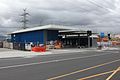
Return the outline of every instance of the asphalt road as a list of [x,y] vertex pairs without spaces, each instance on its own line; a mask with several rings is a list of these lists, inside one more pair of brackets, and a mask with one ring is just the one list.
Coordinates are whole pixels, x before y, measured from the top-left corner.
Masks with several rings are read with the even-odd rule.
[[117,70],[120,66],[120,51],[118,50],[113,50],[111,51],[91,51],[76,53],[62,54],[46,55],[29,58],[16,58],[0,59],[0,80],[106,80],[112,74],[116,71],[116,73],[112,76],[110,80],[120,80],[120,74],[119,69],[117,72]]

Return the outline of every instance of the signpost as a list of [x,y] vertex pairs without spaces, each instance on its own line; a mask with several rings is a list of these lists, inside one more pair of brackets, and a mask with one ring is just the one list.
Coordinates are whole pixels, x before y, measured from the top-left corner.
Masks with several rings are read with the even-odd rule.
[[111,39],[110,35],[111,36],[109,32],[108,37],[109,41]]
[[110,41],[111,37],[110,32],[108,35],[108,40],[109,38],[108,43],[109,48],[111,45]]
[[102,46],[103,39],[102,38],[104,38],[105,35],[104,32],[101,32],[100,35],[100,40],[101,38],[100,43],[100,46],[98,46],[100,50],[101,49],[102,49],[103,44]]
[[92,31],[88,30],[87,32],[88,40],[88,49],[90,46],[90,36],[92,35]]

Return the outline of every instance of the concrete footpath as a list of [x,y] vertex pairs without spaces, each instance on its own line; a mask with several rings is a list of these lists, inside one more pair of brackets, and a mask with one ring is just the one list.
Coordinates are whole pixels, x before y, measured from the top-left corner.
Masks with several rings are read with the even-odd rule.
[[56,54],[61,54],[65,53],[63,54],[67,53],[71,53],[82,52],[93,51],[97,51],[110,50],[119,50],[119,48],[105,48],[101,50],[97,50],[96,48],[92,48],[78,49],[72,49],[74,48],[68,49],[52,49],[46,52],[39,52],[25,51],[14,50],[2,48],[0,48],[0,58],[10,58],[23,57],[27,58],[28,57],[33,57],[41,55],[45,55]]

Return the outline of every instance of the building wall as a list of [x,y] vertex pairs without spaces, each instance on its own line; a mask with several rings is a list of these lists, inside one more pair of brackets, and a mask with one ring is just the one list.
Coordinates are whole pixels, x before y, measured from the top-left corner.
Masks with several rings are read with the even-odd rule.
[[26,43],[31,42],[35,43],[39,42],[41,44],[45,43],[44,42],[44,36],[43,31],[31,31],[33,32],[28,32],[16,34],[13,34],[11,35],[12,41],[13,42]]
[[48,30],[47,33],[47,41],[49,41],[53,40],[53,41],[58,39],[58,30]]
[[40,42],[38,43],[43,44],[47,41],[49,41],[53,40],[53,41],[57,39],[58,39],[58,30],[43,30],[41,31],[37,31],[27,32],[16,34],[12,34],[11,36],[12,42],[25,43],[34,42],[32,43],[37,43]]

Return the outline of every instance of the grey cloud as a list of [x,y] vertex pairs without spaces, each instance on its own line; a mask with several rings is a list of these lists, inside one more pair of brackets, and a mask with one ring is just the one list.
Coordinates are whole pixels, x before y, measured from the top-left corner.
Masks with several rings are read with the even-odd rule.
[[[82,24],[83,25],[86,26],[91,25],[95,25],[91,27],[87,27],[92,29],[101,32],[99,31],[115,32],[119,32],[120,21],[119,18],[120,18],[119,11],[120,13],[119,7],[120,1],[117,2],[117,0],[90,0],[101,6],[103,6],[103,8],[97,6],[89,2],[87,1],[89,0],[14,0],[14,4],[12,0],[6,1],[8,0],[1,0],[0,2],[2,8],[0,8],[1,9],[0,18],[0,27],[1,27],[0,31],[6,32],[10,32],[16,30],[17,28],[17,26],[19,30],[22,25],[20,22],[21,18],[20,15],[21,15],[23,11],[22,10],[23,8],[27,8],[27,10],[30,14],[30,16],[28,16],[29,21],[28,26],[31,27],[39,25],[52,24],[58,24],[63,25],[76,26],[80,28]],[[6,28],[6,30],[5,31],[3,27],[11,27],[11,30]],[[113,30],[113,27],[115,27],[115,30]]]

